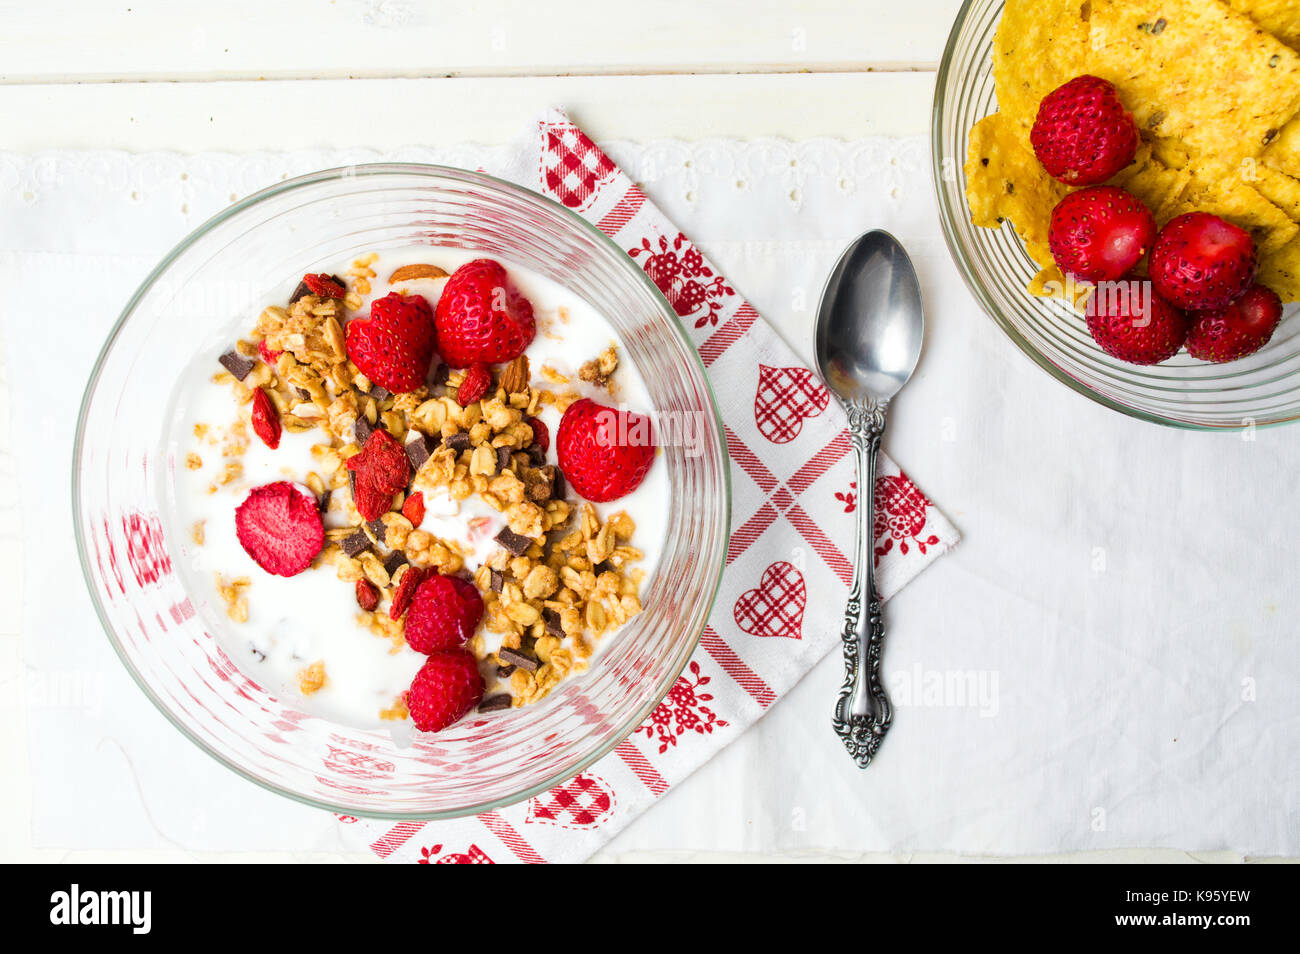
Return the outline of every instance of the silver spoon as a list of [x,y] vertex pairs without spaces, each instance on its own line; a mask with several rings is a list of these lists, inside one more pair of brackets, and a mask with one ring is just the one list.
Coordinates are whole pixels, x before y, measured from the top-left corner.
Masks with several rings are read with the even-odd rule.
[[[877,230],[862,235],[845,250],[829,276],[818,310],[815,345],[818,371],[846,410],[857,463],[857,486],[861,508],[856,522],[854,574],[842,630],[845,676],[833,718],[833,727],[860,768],[865,768],[875,755],[892,721],[892,708],[880,680],[880,662],[884,636],[880,602],[874,583],[873,534],[876,465],[888,404],[911,376],[920,355],[924,324],[919,282],[907,253],[891,234]],[[864,593],[868,606],[863,615]]]

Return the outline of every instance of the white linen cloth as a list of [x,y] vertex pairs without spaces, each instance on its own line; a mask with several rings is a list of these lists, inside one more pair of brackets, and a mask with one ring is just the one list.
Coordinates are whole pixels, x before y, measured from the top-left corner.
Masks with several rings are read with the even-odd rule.
[[[828,657],[752,728],[620,834],[610,849],[951,851],[1002,854],[1148,846],[1280,855],[1300,851],[1300,648],[1296,640],[1300,603],[1291,562],[1300,516],[1289,495],[1300,454],[1291,428],[1238,436],[1183,433],[1128,420],[1075,396],[1031,365],[976,307],[948,258],[936,221],[924,140],[605,144],[609,153],[809,362],[812,315],[823,276],[847,240],[867,227],[887,227],[905,242],[917,262],[927,302],[927,344],[917,376],[895,403],[885,445],[962,530],[965,542],[888,603],[885,670],[898,713],[878,761],[864,773],[850,764],[827,724],[841,665]],[[29,726],[34,838],[38,846],[334,849],[342,844],[335,819],[258,790],[211,761],[167,725],[132,684],[98,629],[73,556],[67,488],[72,427],[84,377],[117,311],[144,273],[179,237],[229,201],[280,177],[352,162],[397,159],[486,166],[492,150],[459,148],[246,155],[0,154],[0,274],[9,292],[0,319],[10,418],[3,470],[18,475],[22,496],[5,503],[4,619],[13,620],[20,585],[25,677],[5,697],[21,706]],[[840,607],[826,608],[825,625],[838,625]]]

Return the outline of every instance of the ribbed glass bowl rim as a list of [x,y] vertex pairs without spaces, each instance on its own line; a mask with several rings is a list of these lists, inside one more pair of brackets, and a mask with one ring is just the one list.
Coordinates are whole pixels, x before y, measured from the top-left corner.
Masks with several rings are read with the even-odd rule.
[[[100,597],[85,544],[86,526],[80,504],[81,466],[87,415],[105,362],[120,333],[142,299],[179,257],[214,229],[268,199],[323,182],[387,175],[406,175],[455,180],[480,188],[494,190],[546,207],[624,260],[626,252],[586,219],[552,199],[501,178],[456,167],[417,163],[369,163],[327,169],[288,179],[251,194],[207,220],[174,246],[142,281],[118,317],[96,359],[80,403],[73,447],[71,485],[74,532],[82,573],[100,623],[112,647],[135,683],[167,721],[210,757],[261,788],[306,805],[336,813],[355,814],[357,809],[295,792],[261,778],[217,752],[172,714],[137,670],[120,643]],[[727,553],[725,545],[713,570],[713,581],[702,623],[645,705],[591,752],[544,781],[510,795],[476,805],[436,812],[366,810],[363,817],[394,820],[444,820],[487,812],[531,798],[580,773],[612,751],[647,718],[679,678],[697,648],[720,587]],[[725,432],[712,382],[702,361],[667,299],[646,273],[627,258],[628,273],[644,284],[660,305],[660,316],[684,342],[702,379],[718,434]],[[730,535],[732,488],[729,454],[724,440],[720,444],[723,495],[723,534]]]
[[[1191,431],[1222,432],[1242,429],[1235,426],[1209,424],[1172,418],[1142,410],[1111,399],[1071,376],[1052,362],[1019,333],[1012,322],[1006,318],[978,277],[958,234],[959,226],[969,218],[964,207],[955,207],[943,186],[944,164],[942,137],[947,104],[944,93],[950,75],[958,65],[955,61],[957,43],[975,6],[987,0],[965,0],[954,20],[937,73],[931,121],[931,172],[937,198],[940,222],[949,251],[965,282],[984,310],[1004,333],[1037,365],[1072,390],[1107,408],[1146,422]],[[1298,413],[1288,418],[1250,423],[1252,429],[1282,426],[1300,419]],[[973,68],[987,69],[990,65],[976,63]]]

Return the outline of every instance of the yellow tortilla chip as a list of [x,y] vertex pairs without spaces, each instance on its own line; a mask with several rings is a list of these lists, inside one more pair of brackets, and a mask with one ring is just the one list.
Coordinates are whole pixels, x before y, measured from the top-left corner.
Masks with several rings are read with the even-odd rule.
[[1088,25],[1084,15],[1088,0],[1007,0],[993,43],[992,69],[1000,112],[1019,125],[1024,144],[1029,149],[1028,135],[1043,97],[1067,81],[1086,72]]
[[1300,119],[1296,119],[1284,126],[1262,155],[1264,164],[1283,173],[1295,177],[1300,177]]
[[1127,190],[1143,201],[1153,213],[1158,224],[1162,225],[1177,214],[1181,200],[1191,179],[1191,174],[1183,167],[1174,168],[1162,161],[1150,144],[1142,143],[1134,163],[1111,179],[1111,183]]
[[1300,222],[1300,182],[1294,178],[1265,166],[1260,166],[1254,170],[1254,181],[1247,179],[1258,192],[1283,211],[1294,221]]
[[1259,154],[1300,109],[1300,55],[1218,0],[1093,0],[1091,6],[1089,71],[1113,82],[1142,130],[1183,141],[1193,154],[1211,155],[1229,163]]
[[1200,211],[1216,215],[1240,226],[1251,233],[1261,253],[1270,252],[1282,247],[1300,232],[1300,227],[1285,213],[1244,180],[1240,170],[1217,161],[1202,159],[1198,164],[1177,209],[1177,214]]
[[1293,0],[1226,0],[1228,6],[1237,12],[1247,16],[1260,27],[1284,43],[1294,48],[1300,49],[1300,4]]
[[1051,211],[1069,190],[1047,174],[1031,151],[1023,145],[1015,129],[1015,123],[1000,111],[984,118],[972,128],[968,158],[964,168],[967,198],[974,225],[996,229],[1004,220],[1010,220],[1025,243],[1028,254],[1041,266],[1049,266],[1052,261],[1047,239]]
[[1284,302],[1300,301],[1300,238],[1294,238],[1284,246],[1267,254],[1261,255],[1260,267],[1257,277],[1258,281],[1276,292]]

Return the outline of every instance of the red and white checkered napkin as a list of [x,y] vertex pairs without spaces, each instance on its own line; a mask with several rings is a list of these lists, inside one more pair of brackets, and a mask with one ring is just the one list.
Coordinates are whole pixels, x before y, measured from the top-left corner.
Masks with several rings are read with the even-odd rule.
[[[839,646],[840,614],[852,573],[853,522],[844,516],[856,510],[858,492],[844,415],[815,375],[610,159],[560,111],[551,111],[510,155],[508,168],[494,171],[554,198],[587,218],[623,247],[662,289],[694,341],[716,387],[733,467],[733,532],[722,586],[700,646],[673,690],[635,734],[587,772],[525,803],[454,822],[398,823],[341,818],[384,859],[424,863],[581,861],[749,726],[831,649]],[[877,586],[886,599],[960,539],[956,530],[891,460],[882,457],[875,495]]]

